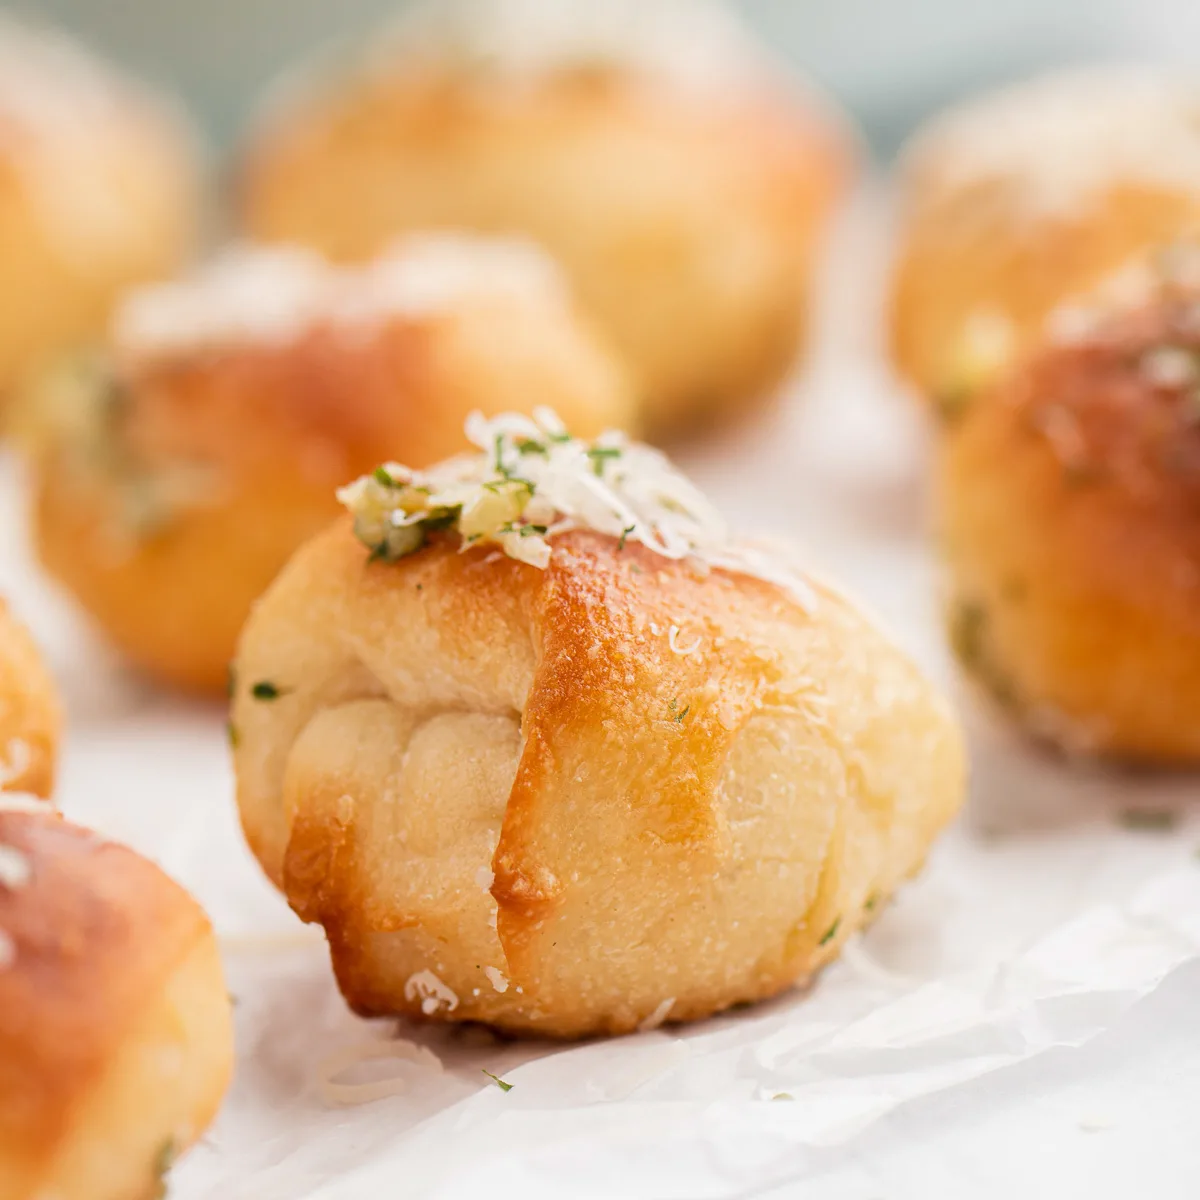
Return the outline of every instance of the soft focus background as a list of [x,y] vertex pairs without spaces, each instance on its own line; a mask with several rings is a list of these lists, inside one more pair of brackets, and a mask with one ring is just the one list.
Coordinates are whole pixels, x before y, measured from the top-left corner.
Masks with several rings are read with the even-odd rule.
[[[831,88],[858,115],[877,150],[886,155],[919,117],[957,95],[1055,63],[1095,57],[1153,57],[1171,61],[1200,62],[1200,5],[1191,0],[741,0],[739,7],[780,52]],[[4,7],[62,21],[121,61],[180,91],[202,116],[218,145],[228,144],[256,88],[277,70],[332,39],[354,38],[399,7],[394,0],[93,0],[30,0]]]

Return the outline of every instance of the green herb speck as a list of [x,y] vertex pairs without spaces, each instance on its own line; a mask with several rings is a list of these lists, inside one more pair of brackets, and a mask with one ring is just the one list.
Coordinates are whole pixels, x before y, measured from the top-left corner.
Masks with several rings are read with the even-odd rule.
[[1178,812],[1169,810],[1131,809],[1119,814],[1118,821],[1121,826],[1130,830],[1152,832],[1166,832],[1172,830],[1178,826],[1180,820]]
[[153,1195],[156,1200],[161,1200],[167,1195],[166,1176],[175,1162],[178,1152],[173,1138],[169,1138],[161,1144],[156,1153],[152,1165],[154,1188]]
[[285,691],[269,680],[264,680],[255,683],[251,689],[251,693],[254,699],[262,701],[273,701],[284,695]]
[[819,946],[823,946],[829,943],[836,935],[841,923],[841,917],[839,916],[820,939]]
[[617,547],[618,552],[623,551],[628,537],[635,530],[636,526],[635,525],[631,525],[622,531]]
[[399,482],[381,465],[373,471],[372,476],[377,483],[390,488],[395,488],[400,486]]
[[511,1091],[514,1085],[504,1080],[497,1075],[483,1068],[483,1073],[496,1083],[499,1088],[505,1092]]
[[961,384],[939,390],[932,399],[935,416],[945,425],[952,425],[959,421],[967,412],[973,397],[971,389],[964,385]]
[[238,748],[240,740],[239,732],[235,724],[230,720],[226,725],[227,738],[230,746],[234,749]]
[[591,447],[586,451],[586,455],[591,461],[594,473],[600,477],[603,473],[604,461],[620,457],[622,451],[616,447]]

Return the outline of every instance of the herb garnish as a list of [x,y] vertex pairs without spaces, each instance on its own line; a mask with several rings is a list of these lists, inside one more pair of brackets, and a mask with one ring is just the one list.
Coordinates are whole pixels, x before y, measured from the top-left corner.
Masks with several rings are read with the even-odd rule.
[[251,693],[254,699],[262,701],[273,701],[286,694],[289,689],[283,689],[269,680],[263,680],[255,683],[251,689]]
[[594,473],[598,476],[602,475],[605,461],[620,457],[621,451],[620,447],[604,446],[594,446],[587,449],[585,453],[591,462]]
[[173,1138],[168,1138],[160,1146],[156,1152],[152,1165],[154,1188],[153,1194],[154,1200],[162,1200],[167,1196],[166,1177],[179,1154]]
[[617,547],[618,552],[623,551],[628,537],[635,529],[636,525],[630,525],[622,531]]
[[841,923],[841,918],[839,915],[835,920],[819,941],[818,946],[824,946],[832,940],[836,935]]
[[501,1090],[505,1092],[511,1091],[514,1085],[504,1080],[497,1075],[483,1068],[483,1073],[496,1083]]
[[1172,810],[1130,809],[1122,812],[1117,819],[1124,828],[1135,831],[1158,832],[1167,832],[1177,827],[1180,821],[1179,813]]

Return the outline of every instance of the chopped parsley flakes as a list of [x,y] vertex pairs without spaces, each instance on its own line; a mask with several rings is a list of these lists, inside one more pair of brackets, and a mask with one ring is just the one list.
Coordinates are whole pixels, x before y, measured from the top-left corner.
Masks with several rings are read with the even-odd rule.
[[514,1085],[504,1080],[497,1075],[483,1068],[483,1073],[491,1079],[502,1091],[506,1092],[511,1091]]
[[173,1138],[168,1138],[159,1146],[152,1163],[152,1175],[154,1186],[152,1194],[155,1200],[162,1200],[167,1194],[166,1177],[178,1156],[178,1149]]
[[1158,832],[1167,832],[1176,828],[1181,820],[1177,812],[1170,810],[1130,809],[1119,814],[1119,822],[1124,828],[1135,831]]
[[832,924],[819,941],[818,946],[824,946],[834,939],[837,933],[841,923],[840,915]]

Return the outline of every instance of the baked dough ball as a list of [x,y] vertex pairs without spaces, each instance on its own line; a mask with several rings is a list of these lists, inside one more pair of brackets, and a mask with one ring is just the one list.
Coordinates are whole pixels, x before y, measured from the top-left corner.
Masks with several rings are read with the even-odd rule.
[[145,1200],[162,1195],[161,1179],[175,1157],[191,1145],[211,1121],[229,1080],[233,1060],[230,1005],[211,928],[196,903],[146,859],[51,814],[0,810],[0,1195],[7,1200]]
[[334,489],[390,454],[425,465],[466,446],[461,429],[467,413],[552,403],[590,433],[636,420],[631,391],[618,367],[577,318],[560,277],[543,253],[525,244],[428,236],[414,239],[364,268],[337,270],[307,251],[244,249],[189,280],[135,292],[118,311],[107,366],[73,365],[47,382],[37,470],[36,540],[43,562],[80,600],[134,662],[164,680],[198,690],[223,690],[238,632],[252,604],[296,547],[337,513]]
[[945,436],[942,448],[940,514],[949,563],[951,634],[960,658],[1001,702],[1035,732],[1072,749],[1151,763],[1200,763],[1200,447],[1200,247],[1176,246],[1121,276],[1122,301],[1060,313],[1044,343],[1003,385],[980,399]]
[[918,135],[902,157],[899,245],[890,307],[893,354],[900,371],[943,410],[952,415],[1011,362],[1038,333],[1047,314],[1068,297],[1090,289],[1137,252],[1170,239],[1195,226],[1200,215],[1200,86],[1193,80],[1135,68],[1097,67],[1059,72],[1016,85],[938,117]]
[[10,612],[4,601],[0,598],[0,792],[21,792],[48,798],[53,786],[58,742],[61,724],[61,710],[55,687],[29,634]]
[[120,76],[56,33],[0,15],[0,424],[4,424],[6,403],[30,370],[64,347],[100,332],[119,293],[128,285],[171,272],[190,251],[195,237],[198,180],[190,134],[174,112],[154,95]]
[[240,642],[232,715],[239,804],[246,837],[266,871],[304,920],[324,925],[341,991],[358,1013],[490,1023],[508,1030],[562,1036],[620,1032],[691,1019],[774,994],[812,976],[918,866],[963,795],[964,756],[954,719],[910,662],[834,590],[785,571],[768,555],[732,545],[714,513],[654,452],[619,440],[555,441],[554,425],[498,421],[478,436],[502,434],[496,459],[481,454],[466,483],[457,467],[418,476],[388,465],[389,485],[370,477],[342,493],[356,520],[339,522],[301,549],[256,607]]
[[832,207],[844,188],[852,151],[844,125],[827,104],[783,76],[724,9],[696,0],[568,0],[434,0],[413,10],[352,69],[336,71],[316,84],[286,88],[272,100],[244,161],[243,206],[246,224],[255,237],[308,243],[337,259],[358,259],[375,252],[399,231],[446,226],[527,234],[543,243],[566,268],[581,298],[626,360],[647,403],[648,427],[655,436],[681,431],[711,417],[735,413],[781,383],[802,342],[815,260]]

